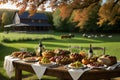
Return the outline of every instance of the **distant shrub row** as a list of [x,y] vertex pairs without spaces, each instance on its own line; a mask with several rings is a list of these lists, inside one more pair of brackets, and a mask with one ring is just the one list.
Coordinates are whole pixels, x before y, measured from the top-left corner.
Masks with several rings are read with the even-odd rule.
[[0,45],[1,46],[2,46],[1,42]]
[[1,42],[0,44],[0,48],[2,48],[4,46]]
[[35,39],[31,38],[21,38],[16,40],[12,40],[8,38],[3,38],[1,42],[10,43],[18,42],[31,41],[44,40],[54,40],[54,38],[52,37],[44,37],[46,38],[42,37],[44,38],[33,38]]

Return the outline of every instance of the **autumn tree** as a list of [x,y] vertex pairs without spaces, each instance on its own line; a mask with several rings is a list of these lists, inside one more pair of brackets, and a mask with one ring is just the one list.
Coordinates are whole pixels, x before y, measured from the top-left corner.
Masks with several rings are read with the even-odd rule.
[[70,5],[69,3],[69,5],[64,3],[65,4],[61,4],[59,7],[60,11],[60,17],[61,15],[62,19],[66,19],[66,18],[70,17],[73,11],[73,9]]
[[[76,28],[75,27],[76,23],[73,23],[71,19],[71,16],[68,17],[70,18],[67,17],[63,19],[61,15],[60,17],[61,12],[59,7],[58,10],[57,8],[53,14],[53,20],[54,24],[53,25],[55,26],[55,30],[60,31],[67,32],[71,32],[75,31]],[[78,28],[77,30],[79,30]]]
[[13,23],[13,18],[15,11],[16,10],[4,10],[2,14],[1,21],[2,19],[2,24],[6,25],[9,24]]
[[4,12],[2,15],[1,19],[2,21],[1,32],[4,28],[4,25],[10,24],[10,20],[9,16],[7,12]]
[[[107,0],[107,2],[103,5],[102,5],[100,9],[99,8],[100,6],[100,2],[103,0],[1,0],[0,3],[1,4],[5,4],[9,1],[13,4],[16,4],[16,7],[20,8],[19,13],[23,13],[28,7],[30,14],[31,17],[34,13],[36,13],[38,9],[42,11],[44,11],[46,8],[45,4],[47,3],[49,5],[46,7],[51,7],[53,11],[53,23],[56,28],[63,29],[65,30],[66,29],[70,30],[71,29],[65,26],[68,25],[72,23],[71,21],[75,22],[75,24],[78,23],[77,26],[81,28],[88,28],[89,30],[90,26],[92,26],[91,28],[95,29],[97,28],[93,26],[97,26],[97,23],[100,26],[108,24],[109,25],[118,25],[118,24],[120,20],[120,0]],[[97,16],[97,11],[98,13],[98,15]],[[99,10],[99,13],[98,10],[98,8]],[[99,14],[99,19],[98,17]],[[76,25],[71,25],[74,26]]]
[[[74,26],[74,28],[76,28],[76,25],[74,24],[78,23],[78,25],[77,26],[83,28],[88,20],[89,18],[90,20],[90,17],[93,11],[94,11],[96,15],[98,13],[93,10],[94,8],[95,10],[94,6],[95,8],[95,5],[99,5],[99,3],[98,2],[91,4],[88,5],[90,6],[89,8],[86,4],[86,7],[82,5],[84,3],[85,5],[85,3],[79,0],[74,0],[73,2],[69,4],[65,3],[60,4],[58,8],[59,10],[59,14],[55,15],[60,17],[59,18],[58,20],[58,17],[56,17],[57,19],[53,21],[58,23],[56,24],[59,24],[54,26],[58,26],[63,29],[64,27],[64,30],[71,29],[69,28],[73,29],[72,26]],[[96,24],[95,17],[95,15],[93,20],[95,21],[93,25]],[[61,21],[63,23],[64,21],[64,25],[62,24],[60,24]],[[69,24],[72,25],[71,27],[69,27],[71,26],[67,27]],[[98,11],[98,10],[96,7],[97,11]],[[55,12],[57,12],[56,10]],[[73,19],[73,23],[72,21]],[[68,29],[65,29],[66,28]]]
[[61,31],[67,31],[67,32],[71,31],[75,30],[74,29],[73,30],[74,26],[68,24],[70,24],[70,19],[73,9],[74,8],[71,8],[70,4],[62,3],[64,4],[60,4],[60,5],[53,13],[53,19],[54,25],[56,29],[56,30]]
[[59,8],[58,10],[57,8],[53,15],[53,20],[54,24],[53,25],[57,27],[55,28],[60,28],[61,22],[61,17],[59,16],[60,12]]
[[84,25],[83,23],[85,31],[97,32],[99,28],[98,24],[97,26],[98,18],[98,13],[100,6],[100,4],[93,3],[93,4],[88,7],[88,12],[89,10],[88,15],[88,20],[84,22],[86,23]]
[[93,3],[96,2],[101,1],[99,0],[0,0],[0,4],[5,4],[9,2],[11,2],[11,3],[16,5],[16,8],[17,6],[20,10],[20,13],[24,12],[26,9],[28,7],[31,14],[31,15],[36,12],[39,7],[41,10],[45,10],[45,4],[48,3],[49,5],[47,6],[52,8],[52,10],[55,10],[58,6],[59,8],[59,5],[63,4],[63,3],[75,5],[73,8],[80,8],[81,7],[82,8],[88,6]]
[[89,6],[83,9],[79,9],[75,10],[74,11],[73,15],[74,14],[73,20],[74,22],[78,22],[77,26],[81,28],[83,30],[88,30],[86,31],[91,30],[96,30],[98,26],[97,27],[97,23],[96,25],[98,16],[97,14],[100,7],[100,4],[96,3],[94,3]]
[[[45,16],[46,14],[48,18],[48,23],[52,25],[53,25],[53,15],[52,17],[53,13],[51,12],[44,12]],[[54,27],[51,28],[54,30]]]
[[116,23],[116,21],[117,23],[119,19],[120,21],[120,0],[117,0],[113,1],[115,0],[111,0],[109,1],[103,5],[100,9],[98,14],[100,18],[99,17],[99,22],[97,23],[101,26],[105,23],[107,23],[109,25],[115,25]]

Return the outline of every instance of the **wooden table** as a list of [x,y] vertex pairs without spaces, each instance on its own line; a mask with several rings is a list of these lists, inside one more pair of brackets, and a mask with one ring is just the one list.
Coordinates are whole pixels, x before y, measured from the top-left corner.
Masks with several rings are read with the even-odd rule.
[[[114,70],[93,70],[87,71],[84,73],[83,74],[79,79],[80,80],[95,80],[104,79],[108,79],[118,77],[120,77],[120,68],[118,68]],[[56,77],[68,80],[72,80],[72,78],[67,70],[68,69],[66,69],[62,66],[58,66],[60,67],[51,68],[47,68],[44,74],[45,75],[53,76]],[[22,61],[13,61],[13,64],[15,68],[15,80],[22,80],[22,70],[27,71],[33,73],[35,73],[32,67],[31,66],[32,63],[26,63]]]

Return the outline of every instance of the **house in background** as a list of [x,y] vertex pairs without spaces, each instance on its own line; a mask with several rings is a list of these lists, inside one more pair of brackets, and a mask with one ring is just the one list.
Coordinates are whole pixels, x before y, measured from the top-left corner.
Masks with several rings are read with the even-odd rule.
[[4,26],[5,30],[20,31],[48,31],[51,27],[51,26],[48,22],[48,17],[43,13],[35,13],[32,17],[31,15],[30,17],[28,12],[21,13],[23,14],[18,14],[16,11],[15,14],[13,18],[13,24],[6,25]]

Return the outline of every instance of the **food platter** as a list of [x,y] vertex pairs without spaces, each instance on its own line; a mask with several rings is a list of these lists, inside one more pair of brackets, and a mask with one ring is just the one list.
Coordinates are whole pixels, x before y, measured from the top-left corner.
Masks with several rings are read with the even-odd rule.
[[107,65],[98,65],[100,66],[96,65],[98,66],[94,65],[88,64],[86,66],[90,68],[95,68],[102,69],[107,68]]
[[64,66],[66,69],[86,69],[88,67],[84,65],[83,65],[79,67],[74,67],[69,64]]
[[28,58],[24,58],[23,61],[28,62],[37,62],[38,61],[37,57],[26,57]]
[[41,61],[37,62],[42,66],[53,67],[51,66],[56,66],[57,64],[53,62],[47,63],[42,63]]

